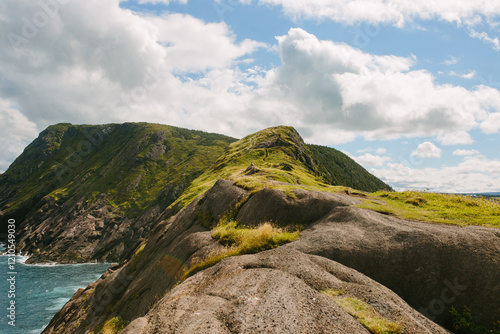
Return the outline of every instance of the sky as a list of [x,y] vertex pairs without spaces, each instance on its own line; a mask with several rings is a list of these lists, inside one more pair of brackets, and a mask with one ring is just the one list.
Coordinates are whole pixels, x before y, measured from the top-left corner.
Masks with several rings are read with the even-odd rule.
[[295,126],[306,142],[338,148],[397,190],[426,190],[438,192],[500,192],[500,156],[498,147],[500,124],[500,1],[480,0],[143,0],[130,1],[109,0],[3,0],[0,4],[0,169],[3,173],[29,143],[46,127],[54,123],[95,124],[137,121],[154,122],[224,134],[239,138],[271,126],[286,125]]

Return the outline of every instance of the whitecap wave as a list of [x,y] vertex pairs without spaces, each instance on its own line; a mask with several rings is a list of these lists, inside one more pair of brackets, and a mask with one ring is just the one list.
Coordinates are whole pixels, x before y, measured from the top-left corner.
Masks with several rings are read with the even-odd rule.
[[47,327],[48,323],[47,324],[39,328],[35,329],[29,331],[30,334],[39,334]]
[[27,265],[26,264],[25,262],[29,259],[29,256],[25,255],[19,255],[17,256],[16,257],[16,262],[19,263]]
[[41,263],[30,264],[27,264],[24,262],[22,262],[23,264],[27,266],[42,267],[51,267],[60,266],[62,265],[55,262]]
[[58,311],[70,300],[67,298],[57,298],[52,301],[52,305],[45,308],[45,310],[50,311]]

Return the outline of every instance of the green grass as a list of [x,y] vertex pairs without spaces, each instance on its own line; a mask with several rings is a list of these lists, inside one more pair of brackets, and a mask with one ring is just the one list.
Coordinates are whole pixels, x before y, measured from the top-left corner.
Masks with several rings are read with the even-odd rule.
[[119,316],[111,319],[106,322],[103,327],[101,331],[102,334],[117,334],[127,326],[128,322],[124,320],[120,317]]
[[185,273],[181,280],[182,281],[198,272],[216,264],[227,257],[247,254],[251,254],[278,247],[286,243],[294,241],[299,238],[300,232],[298,231],[288,232],[273,226],[268,222],[261,224],[255,228],[245,227],[239,227],[237,222],[233,220],[226,221],[225,219],[221,219],[221,221],[212,232],[212,238],[218,240],[224,247],[210,254],[190,267]]
[[141,257],[143,251],[146,245],[147,244],[144,244],[140,246],[135,253],[131,266],[131,270],[134,271],[136,270],[137,263],[138,263]]
[[129,321],[123,320],[120,316],[109,319],[102,325],[99,326],[93,331],[89,333],[93,334],[95,333],[100,334],[117,334],[121,331],[127,326],[128,322]]
[[483,198],[475,198],[470,196],[411,191],[399,192],[388,192],[382,191],[371,194],[368,200],[364,201],[359,207],[365,208],[388,214],[394,215],[406,219],[459,225],[463,226],[468,225],[474,225],[500,228],[500,204],[496,201]]
[[[184,129],[165,125],[142,123],[126,123],[103,125],[82,125],[60,124],[47,128],[40,135],[9,168],[0,178],[0,186],[11,187],[14,194],[8,198],[10,207],[5,210],[7,214],[20,217],[37,205],[39,200],[48,195],[57,201],[63,201],[67,205],[73,205],[82,199],[93,202],[100,198],[100,194],[105,194],[105,200],[112,205],[118,213],[131,217],[139,216],[153,201],[158,201],[166,206],[170,205],[192,181],[202,174],[223,152],[227,145],[236,140],[226,136]],[[152,154],[159,143],[164,146],[165,153],[157,155]],[[89,133],[98,139],[91,142]]]
[[[227,179],[235,181],[236,185],[251,191],[256,192],[265,188],[275,188],[283,190],[290,198],[295,198],[294,189],[301,189],[334,192],[344,191],[352,184],[371,191],[389,187],[373,176],[342,153],[329,148],[304,144],[298,133],[291,127],[280,126],[266,129],[232,143],[210,168],[192,182],[190,186],[178,200],[172,205],[186,206],[196,197],[204,193],[219,179]],[[279,137],[281,141],[281,146],[262,147],[262,143]],[[257,173],[248,175],[244,172],[252,163],[258,169]],[[313,156],[315,162],[310,163]]]
[[342,289],[326,289],[321,292],[331,297],[334,297],[339,296],[344,294],[342,293],[344,293]]
[[335,303],[348,313],[354,317],[366,328],[373,334],[395,334],[402,333],[403,329],[402,325],[398,322],[392,321],[383,317],[371,306],[362,301],[352,297],[340,298],[338,296],[343,294],[342,290],[335,290],[329,289],[321,292],[332,297]]

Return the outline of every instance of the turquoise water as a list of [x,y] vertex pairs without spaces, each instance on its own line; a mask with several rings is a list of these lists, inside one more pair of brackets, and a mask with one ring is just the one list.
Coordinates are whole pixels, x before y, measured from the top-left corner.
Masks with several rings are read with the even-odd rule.
[[[28,265],[24,263],[28,257],[16,256],[15,273],[17,271],[15,283],[15,297],[9,298],[10,283],[6,280],[10,277],[7,256],[0,256],[0,303],[0,333],[5,334],[39,334],[46,326],[59,309],[66,303],[79,288],[83,288],[100,277],[108,268],[110,264],[86,264],[64,265],[49,264],[39,265]],[[7,323],[11,320],[7,317],[10,311],[7,309],[11,300],[15,300],[15,328]],[[0,250],[5,249],[0,246]]]

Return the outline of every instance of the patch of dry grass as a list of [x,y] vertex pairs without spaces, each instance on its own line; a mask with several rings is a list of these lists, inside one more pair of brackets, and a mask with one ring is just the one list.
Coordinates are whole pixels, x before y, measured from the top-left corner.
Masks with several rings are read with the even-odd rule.
[[373,307],[358,299],[350,297],[343,298],[337,297],[343,294],[342,290],[328,289],[321,292],[333,298],[334,302],[340,306],[341,308],[354,317],[366,328],[373,334],[398,334],[403,332],[403,326],[398,322],[392,321],[379,315]]
[[181,280],[182,281],[198,272],[216,264],[227,257],[247,254],[251,254],[278,247],[286,243],[297,240],[300,234],[300,231],[288,232],[273,226],[270,222],[266,222],[254,228],[246,227],[238,227],[238,222],[231,220],[228,221],[222,220],[212,232],[212,237],[225,246],[217,251],[211,253],[206,257],[193,265],[186,271]]

